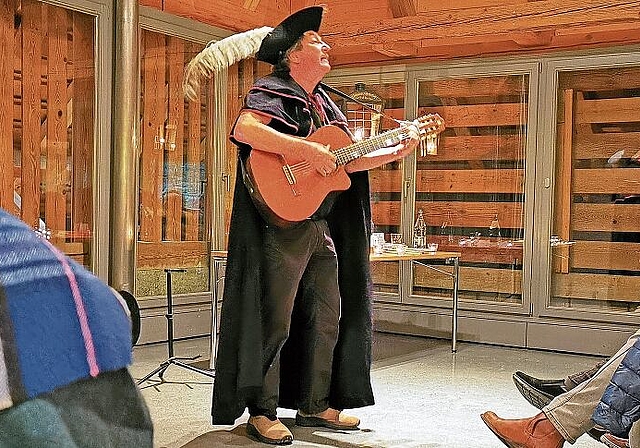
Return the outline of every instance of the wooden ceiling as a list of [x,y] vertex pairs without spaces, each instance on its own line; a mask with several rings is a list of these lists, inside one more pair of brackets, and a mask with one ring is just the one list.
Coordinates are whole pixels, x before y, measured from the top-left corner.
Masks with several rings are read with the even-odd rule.
[[343,67],[381,64],[413,63],[473,56],[482,56],[554,51],[640,43],[640,1],[600,0],[449,0],[441,1],[419,0],[167,0],[142,0],[142,4],[233,31],[242,31],[264,25],[273,26],[293,11],[316,4],[328,5],[321,31],[326,40],[332,47],[331,54],[333,67]]

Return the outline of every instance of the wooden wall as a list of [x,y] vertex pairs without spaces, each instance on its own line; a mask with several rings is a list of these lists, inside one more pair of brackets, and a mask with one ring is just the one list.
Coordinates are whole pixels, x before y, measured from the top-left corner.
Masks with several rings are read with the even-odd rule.
[[92,227],[92,196],[95,76],[94,71],[94,22],[91,16],[30,0],[0,0],[0,156],[0,206],[13,213],[32,227],[46,228],[53,243],[82,263],[90,264],[90,231]]

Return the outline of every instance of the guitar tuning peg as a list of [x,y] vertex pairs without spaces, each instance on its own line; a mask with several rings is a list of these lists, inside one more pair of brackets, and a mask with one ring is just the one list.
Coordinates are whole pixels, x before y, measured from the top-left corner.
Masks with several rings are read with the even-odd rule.
[[426,142],[425,144],[425,139],[420,139],[419,145],[420,149],[420,156],[422,157],[426,157],[427,153]]

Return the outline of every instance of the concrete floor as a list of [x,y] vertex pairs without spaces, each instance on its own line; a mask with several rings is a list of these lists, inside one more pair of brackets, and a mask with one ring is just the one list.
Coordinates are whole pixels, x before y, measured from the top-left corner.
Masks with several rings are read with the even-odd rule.
[[[444,448],[498,448],[504,446],[482,422],[478,415],[487,410],[494,410],[500,417],[517,418],[533,416],[537,411],[520,396],[510,378],[514,370],[522,370],[533,375],[547,378],[558,377],[590,367],[601,358],[473,344],[460,343],[456,355],[450,352],[450,341],[377,333],[374,342],[374,362],[372,374],[376,405],[349,412],[361,418],[361,431],[344,432],[293,427],[294,411],[284,410],[279,414],[295,435],[294,447]],[[239,419],[236,427],[215,427],[210,424],[211,379],[172,364],[164,376],[169,382],[153,387],[154,380],[142,384],[144,396],[150,409],[155,428],[155,447],[213,448],[230,446],[247,447],[267,447],[245,436],[246,415]],[[167,357],[166,345],[135,347],[134,352],[135,361],[130,370],[135,378],[141,378]],[[181,341],[176,346],[176,354],[180,356],[202,355],[208,359],[208,340]],[[584,435],[573,447],[580,448],[600,448],[604,446]]]

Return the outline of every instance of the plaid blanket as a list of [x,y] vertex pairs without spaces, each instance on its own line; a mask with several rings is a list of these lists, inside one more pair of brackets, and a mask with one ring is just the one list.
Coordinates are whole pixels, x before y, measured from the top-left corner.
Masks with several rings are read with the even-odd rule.
[[124,368],[131,363],[131,325],[125,305],[111,288],[80,265],[74,262],[12,215],[0,208],[0,411],[85,378],[96,377],[99,373]]

